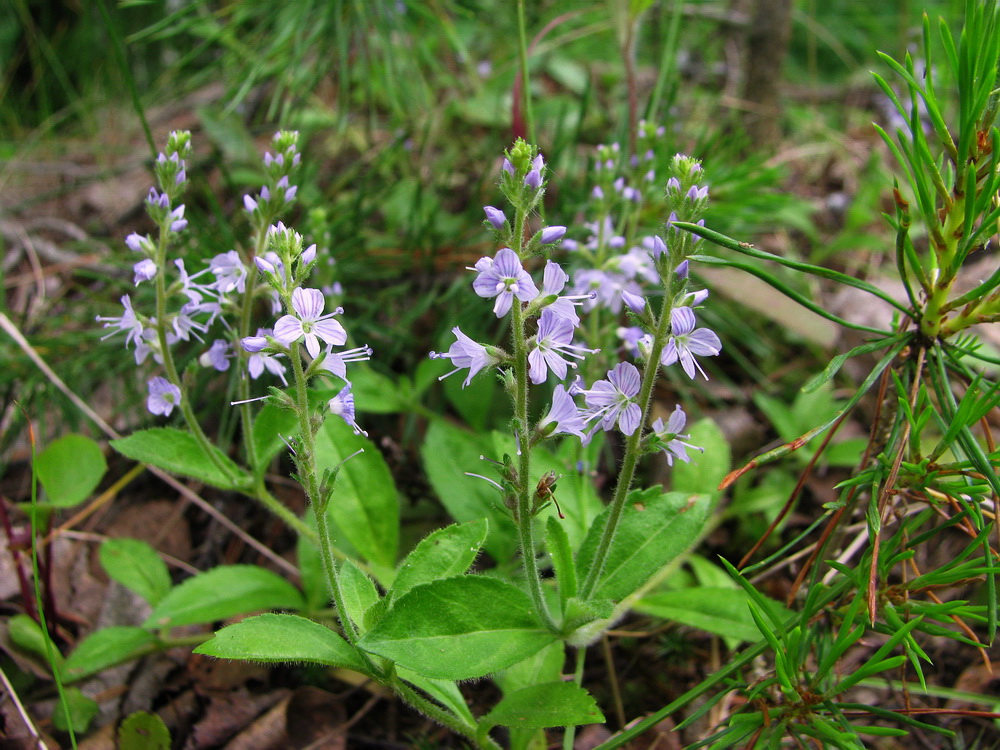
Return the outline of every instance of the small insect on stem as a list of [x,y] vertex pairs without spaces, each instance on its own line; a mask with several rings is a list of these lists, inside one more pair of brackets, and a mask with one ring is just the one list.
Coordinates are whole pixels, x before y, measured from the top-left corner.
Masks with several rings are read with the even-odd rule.
[[537,500],[536,508],[540,510],[548,501],[552,501],[556,507],[558,515],[560,519],[566,519],[557,501],[553,495],[556,488],[556,482],[562,477],[556,475],[554,471],[549,471],[541,477],[536,487],[535,496]]

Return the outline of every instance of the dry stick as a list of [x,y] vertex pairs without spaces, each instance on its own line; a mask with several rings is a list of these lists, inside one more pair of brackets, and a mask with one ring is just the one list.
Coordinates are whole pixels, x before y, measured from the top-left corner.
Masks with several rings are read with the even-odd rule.
[[25,726],[35,741],[35,748],[42,750],[49,750],[16,693],[1,666],[0,668],[0,677],[6,692],[10,697],[15,707]]
[[[149,466],[151,472],[205,512],[259,553],[289,574],[298,575],[297,568],[241,529],[221,512],[181,482],[157,467]],[[105,421],[65,384],[63,380],[51,369],[4,313],[0,311],[0,326],[15,342],[49,380],[84,414],[89,418],[111,439],[120,439],[121,435]]]

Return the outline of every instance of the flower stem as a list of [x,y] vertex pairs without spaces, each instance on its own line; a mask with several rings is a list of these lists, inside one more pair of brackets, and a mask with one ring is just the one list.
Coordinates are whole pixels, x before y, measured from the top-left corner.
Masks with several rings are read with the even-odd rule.
[[644,370],[637,402],[642,410],[642,417],[636,430],[627,438],[625,452],[606,523],[593,561],[580,591],[581,598],[586,599],[592,596],[602,573],[630,490],[641,453],[641,443],[652,400],[653,387],[659,372],[660,357],[666,342],[670,321],[670,313],[673,306],[673,296],[669,293],[664,295],[660,313]]
[[484,747],[490,750],[500,750],[500,746],[488,736],[481,738],[477,736],[477,727],[462,722],[458,717],[425,698],[394,674],[389,685],[400,698],[425,716],[446,727],[456,734],[466,737],[474,742],[480,747]]

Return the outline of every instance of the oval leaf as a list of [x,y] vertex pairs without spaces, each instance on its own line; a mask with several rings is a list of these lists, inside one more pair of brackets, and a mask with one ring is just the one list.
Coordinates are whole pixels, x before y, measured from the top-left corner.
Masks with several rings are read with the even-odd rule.
[[488,526],[487,519],[483,518],[463,524],[455,524],[435,531],[420,541],[400,565],[391,592],[392,598],[397,599],[418,585],[429,583],[438,580],[463,575],[474,561],[487,536]]
[[217,631],[213,638],[194,649],[196,653],[228,659],[269,663],[307,662],[346,668],[367,674],[366,664],[357,651],[340,636],[321,624],[297,615],[271,613],[251,617]]
[[[598,585],[591,598],[608,599],[619,602],[637,590],[655,573],[690,546],[697,538],[705,522],[709,506],[709,496],[683,493],[661,493],[659,486],[647,490],[630,493]],[[592,527],[579,552],[577,560],[577,572],[580,580],[584,580],[594,557],[607,516],[607,509]]]
[[77,434],[70,434],[56,440],[35,456],[34,468],[51,504],[60,507],[71,507],[83,502],[96,488],[108,468],[101,447],[90,438]]
[[197,439],[189,433],[178,429],[162,427],[144,430],[110,442],[113,448],[127,457],[162,469],[169,472],[191,477],[223,489],[238,489],[252,480],[217,448],[211,448],[219,464],[227,469],[225,473],[210,459]]
[[130,715],[122,721],[118,731],[118,750],[171,750],[171,741],[169,731],[161,718],[155,714],[139,711]]
[[339,567],[339,577],[344,603],[348,615],[362,633],[366,630],[365,623],[365,613],[381,599],[375,584],[370,577],[351,560],[347,559]]
[[105,628],[94,632],[82,640],[64,662],[63,677],[68,681],[75,681],[135,657],[158,639],[149,631],[139,628],[122,626]]
[[145,599],[154,606],[167,594],[172,584],[168,569],[158,553],[148,544],[139,540],[127,538],[107,539],[100,547],[99,555],[100,561],[108,576]]
[[377,625],[358,642],[360,648],[391,660],[429,677],[453,680],[472,679],[503,669],[533,654],[555,640],[555,636],[546,629],[538,619],[529,596],[518,588],[501,580],[479,576],[466,576],[442,580],[416,587],[400,599]]
[[164,628],[215,621],[250,612],[269,609],[301,609],[304,605],[303,597],[295,587],[273,572],[250,564],[218,567],[190,578],[172,589],[154,608],[153,612],[142,626],[152,628]]
[[511,727],[534,729],[601,723],[605,720],[594,699],[586,690],[574,684],[559,681],[534,685],[514,692],[506,696],[484,717],[483,722]]

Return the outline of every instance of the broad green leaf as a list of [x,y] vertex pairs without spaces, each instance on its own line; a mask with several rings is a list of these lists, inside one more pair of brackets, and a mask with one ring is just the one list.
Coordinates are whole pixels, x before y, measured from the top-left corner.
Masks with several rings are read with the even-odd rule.
[[395,568],[399,531],[399,507],[398,494],[390,471],[378,448],[365,437],[358,435],[338,416],[330,415],[316,436],[315,449],[317,466],[320,472],[337,467],[349,456],[359,450],[365,451],[349,459],[339,469],[328,510],[332,528],[331,532],[340,545],[344,539],[363,557],[381,568],[377,571],[381,583],[387,583],[381,570]]
[[362,633],[366,630],[365,623],[365,613],[376,603],[380,600],[380,595],[374,583],[369,576],[356,565],[351,559],[343,561],[339,568],[339,579],[348,615]]
[[558,519],[550,516],[546,525],[546,547],[549,553],[556,579],[558,583],[561,605],[565,608],[566,601],[576,595],[577,591],[576,571],[568,537],[564,528]]
[[301,593],[283,578],[266,569],[250,565],[232,565],[217,567],[186,580],[171,590],[155,607],[143,626],[150,628],[167,628],[216,621],[240,614],[269,609],[300,609],[305,605]]
[[406,391],[402,388],[403,380],[397,383],[390,378],[376,371],[369,366],[360,365],[351,367],[350,376],[357,411],[361,413],[379,413],[383,414],[403,412],[407,410],[408,404],[404,395]]
[[[748,596],[742,589],[701,587],[660,593],[642,597],[634,605],[635,610],[660,618],[676,622],[725,637],[753,643],[761,639],[761,634],[755,625],[748,606]],[[791,614],[777,602],[768,600],[773,613],[786,620]]]
[[359,648],[389,659],[429,677],[453,680],[473,679],[505,668],[533,654],[556,639],[538,619],[528,594],[513,585],[497,579],[471,575],[442,580],[416,587],[398,600],[382,620],[359,640]]
[[413,671],[404,667],[396,665],[396,672],[400,678],[423,691],[457,715],[467,721],[470,725],[475,724],[475,720],[460,690],[454,681],[430,678],[420,675]]
[[675,461],[671,474],[671,487],[675,492],[717,494],[719,485],[731,469],[731,449],[722,432],[713,420],[703,418],[690,427],[689,437],[684,441],[705,450],[701,451],[688,451],[691,459],[690,463]]
[[77,434],[69,434],[54,441],[35,456],[34,468],[51,504],[58,507],[72,507],[86,500],[99,484],[107,469],[107,465],[101,447],[90,438]]
[[436,420],[430,425],[421,448],[421,455],[428,478],[438,497],[455,520],[461,523],[487,518],[489,531],[483,546],[499,564],[504,565],[514,558],[517,547],[517,531],[509,515],[502,506],[502,500],[497,489],[483,479],[467,476],[466,471],[491,477],[493,467],[479,457],[493,453],[493,445],[489,437],[471,433],[441,420]]
[[[7,620],[7,630],[11,641],[20,649],[38,655],[47,665],[48,661],[48,650],[46,646],[47,637],[40,626],[33,618],[26,614],[15,614]],[[57,662],[62,662],[62,656],[53,644],[52,653]]]
[[298,433],[298,419],[295,412],[267,403],[260,411],[253,421],[252,430],[252,435],[256,456],[256,463],[253,468],[257,474],[263,473],[276,455],[280,453],[283,449],[287,450],[282,437],[288,438]]
[[464,574],[476,558],[488,533],[488,520],[484,518],[461,524],[454,524],[433,532],[419,542],[400,565],[390,595],[392,600],[396,600],[416,586],[427,583]]
[[210,640],[193,649],[196,653],[228,659],[268,663],[306,662],[346,668],[367,674],[367,667],[364,660],[352,646],[339,635],[323,625],[298,615],[269,613],[251,617],[221,629]]
[[[301,584],[310,610],[323,609],[329,605],[331,598],[329,587],[323,567],[318,546],[304,535],[299,535],[296,543],[298,567],[301,577]],[[307,518],[307,523],[313,527],[311,512]]]
[[554,682],[559,680],[566,660],[564,643],[556,642],[551,644],[529,657],[500,672],[493,678],[504,694],[513,693],[523,688],[542,683]]
[[123,720],[118,730],[118,750],[171,750],[171,739],[168,728],[160,717],[140,710],[130,715]]
[[71,725],[75,733],[83,733],[87,731],[91,722],[99,712],[99,706],[97,702],[86,696],[77,687],[68,687],[63,690],[64,700],[60,699],[55,706],[52,716],[53,725],[60,731],[68,731]]
[[[111,446],[127,457],[162,469],[166,471],[198,479],[221,489],[237,489],[250,483],[250,477],[218,449],[213,447],[212,451],[217,463],[210,459],[197,439],[189,433],[178,429],[163,427],[139,431],[123,438],[111,441]],[[224,472],[219,465],[226,468]]]
[[113,538],[105,541],[101,546],[99,552],[99,559],[108,576],[145,599],[154,606],[166,595],[172,585],[170,575],[166,565],[156,551],[148,544],[139,540],[127,538]]
[[62,674],[66,681],[75,681],[130,659],[138,655],[158,640],[153,634],[146,630],[134,627],[117,626],[100,629],[92,633],[82,640],[65,660]]
[[[598,585],[593,593],[593,598],[609,599],[619,602],[640,588],[651,576],[684,551],[696,540],[705,522],[710,504],[710,496],[681,493],[661,493],[659,486],[642,491],[636,491],[629,494]],[[577,576],[584,581],[594,557],[607,516],[606,510],[593,526],[577,556]]]
[[594,699],[587,691],[573,683],[557,681],[535,685],[517,691],[506,696],[481,720],[487,724],[533,729],[601,723],[605,720]]

